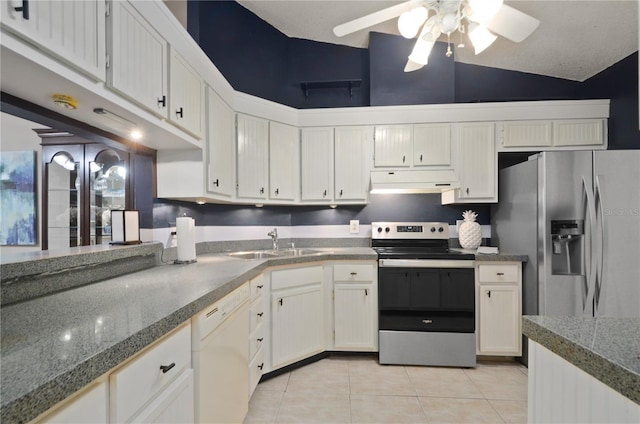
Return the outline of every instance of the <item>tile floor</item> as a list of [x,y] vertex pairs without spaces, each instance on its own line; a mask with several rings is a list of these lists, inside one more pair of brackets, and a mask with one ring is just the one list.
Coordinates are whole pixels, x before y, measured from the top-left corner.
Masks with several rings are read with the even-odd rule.
[[527,368],[516,362],[481,362],[476,369],[379,365],[375,356],[333,356],[273,378],[259,384],[251,399],[245,424],[258,423],[451,423],[525,423],[527,399]]

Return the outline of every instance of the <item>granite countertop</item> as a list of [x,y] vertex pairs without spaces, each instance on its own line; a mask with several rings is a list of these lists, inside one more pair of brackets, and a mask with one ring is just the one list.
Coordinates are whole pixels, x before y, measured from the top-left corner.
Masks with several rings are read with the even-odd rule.
[[528,262],[528,255],[523,255],[511,253],[507,253],[487,254],[479,253],[474,249],[451,248],[451,250],[463,253],[474,254],[475,256],[475,261],[480,262],[500,261],[501,262]]
[[6,422],[27,422],[92,381],[101,376],[222,297],[271,266],[333,260],[377,260],[377,254],[370,248],[355,247],[351,248],[320,248],[318,254],[306,256],[277,258],[266,260],[243,260],[220,254],[199,255],[196,263],[185,265],[163,265],[0,308],[1,329],[0,420]]
[[588,317],[567,317],[523,316],[523,334],[589,374],[636,403],[640,405],[640,318]]

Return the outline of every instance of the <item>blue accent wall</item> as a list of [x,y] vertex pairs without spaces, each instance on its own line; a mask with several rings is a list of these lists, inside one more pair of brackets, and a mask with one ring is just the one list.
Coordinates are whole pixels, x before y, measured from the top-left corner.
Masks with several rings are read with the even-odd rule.
[[440,194],[371,194],[370,204],[354,206],[341,205],[334,209],[328,206],[266,206],[259,208],[249,205],[221,205],[213,204],[199,205],[192,203],[159,199],[155,201],[153,213],[154,219],[153,228],[164,228],[175,225],[176,217],[185,214],[194,218],[197,226],[227,226],[250,225],[280,226],[323,225],[348,225],[350,220],[357,219],[364,225],[377,221],[439,221],[455,224],[457,219],[462,219],[462,212],[469,209],[477,212],[479,224],[490,225],[490,205],[440,205]]

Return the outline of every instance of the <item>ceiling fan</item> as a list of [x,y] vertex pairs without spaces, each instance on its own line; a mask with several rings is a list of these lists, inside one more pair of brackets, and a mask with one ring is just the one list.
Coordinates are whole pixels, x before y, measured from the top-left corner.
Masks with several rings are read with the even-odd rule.
[[[447,57],[452,55],[450,36],[457,31],[461,34],[467,33],[477,55],[492,44],[499,35],[515,42],[520,42],[527,38],[538,26],[540,21],[516,9],[504,4],[502,0],[410,0],[356,19],[337,26],[333,30],[335,35],[340,37],[397,17],[400,33],[406,38],[413,38],[418,35],[417,40],[405,66],[404,71],[409,72],[419,69],[428,63],[428,57],[437,39],[443,34],[447,37]],[[459,47],[465,47],[461,40]]]

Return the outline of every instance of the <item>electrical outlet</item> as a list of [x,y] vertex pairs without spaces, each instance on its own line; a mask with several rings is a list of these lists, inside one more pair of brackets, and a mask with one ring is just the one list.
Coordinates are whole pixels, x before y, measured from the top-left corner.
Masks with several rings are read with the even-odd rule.
[[350,220],[350,233],[353,234],[358,234],[359,232],[359,220]]

